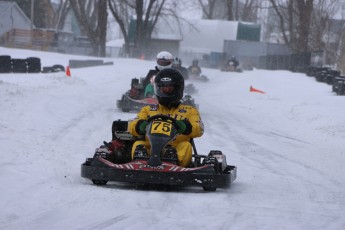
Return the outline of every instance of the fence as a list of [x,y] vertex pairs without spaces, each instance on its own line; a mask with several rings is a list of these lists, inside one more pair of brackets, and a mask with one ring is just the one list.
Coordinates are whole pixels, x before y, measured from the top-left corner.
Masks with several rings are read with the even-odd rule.
[[88,56],[92,54],[92,47],[90,42],[86,41],[82,41],[76,37],[71,33],[61,31],[51,30],[34,29],[34,30],[13,29],[8,32],[3,34],[0,38],[0,44],[5,47],[22,48],[36,50],[48,51],[81,55],[85,55]]

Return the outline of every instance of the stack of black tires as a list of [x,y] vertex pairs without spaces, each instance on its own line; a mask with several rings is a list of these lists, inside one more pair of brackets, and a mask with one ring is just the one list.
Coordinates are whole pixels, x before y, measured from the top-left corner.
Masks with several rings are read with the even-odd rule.
[[8,73],[12,72],[11,56],[6,55],[2,55],[1,57],[0,55],[0,73]]
[[37,73],[41,72],[41,62],[40,58],[34,57],[30,57],[26,59],[27,61],[27,65],[28,73]]
[[7,55],[1,55],[0,58],[0,73],[37,73],[41,72],[41,62],[40,58],[35,57],[31,57],[24,59],[12,59],[11,56]]
[[315,67],[311,66],[307,68],[306,75],[308,76],[315,77],[316,81],[321,82],[328,83],[326,84],[332,85],[332,91],[338,95],[345,95],[345,76],[340,74],[342,73],[338,70],[335,70],[330,67]]

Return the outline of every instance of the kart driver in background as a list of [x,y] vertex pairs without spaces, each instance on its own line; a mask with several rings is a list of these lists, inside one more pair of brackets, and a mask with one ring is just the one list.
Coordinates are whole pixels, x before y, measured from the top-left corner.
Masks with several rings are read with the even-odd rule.
[[[182,105],[180,101],[183,96],[184,86],[184,79],[180,72],[172,68],[167,68],[160,71],[156,76],[154,80],[154,92],[159,104],[144,106],[137,115],[135,119],[129,122],[128,131],[134,136],[144,135],[148,124],[147,119],[152,116],[161,114],[169,116],[176,119],[178,128],[176,138],[165,148],[163,158],[168,158],[173,160],[177,160],[179,166],[188,167],[192,159],[192,146],[189,139],[202,136],[204,131],[204,127],[199,112],[195,107],[188,105]],[[150,150],[150,144],[146,136],[145,140],[138,140],[133,144],[132,153],[133,160],[137,157],[149,156]]]
[[156,65],[154,69],[150,69],[145,78],[143,82],[144,89],[146,90],[146,88],[150,83],[150,81],[154,75],[155,76],[160,70],[166,69],[164,68],[169,68],[172,66],[173,60],[173,56],[170,52],[164,51],[162,51],[158,53],[156,57]]

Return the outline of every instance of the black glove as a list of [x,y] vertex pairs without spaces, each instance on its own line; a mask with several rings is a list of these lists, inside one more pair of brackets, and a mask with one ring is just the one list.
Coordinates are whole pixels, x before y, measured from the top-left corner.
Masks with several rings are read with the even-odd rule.
[[187,120],[177,120],[176,123],[178,127],[177,132],[178,133],[185,135],[189,135],[190,134],[192,130],[192,126],[190,122]]
[[145,120],[139,120],[136,125],[135,129],[137,133],[141,135],[145,135],[146,133],[146,127],[148,124],[149,123]]

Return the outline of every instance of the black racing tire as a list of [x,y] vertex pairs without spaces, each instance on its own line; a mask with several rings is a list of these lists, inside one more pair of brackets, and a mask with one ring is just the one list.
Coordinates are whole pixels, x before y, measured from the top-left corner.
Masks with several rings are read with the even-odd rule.
[[101,186],[106,185],[108,181],[104,180],[92,180],[93,184]]
[[27,73],[28,71],[27,64],[27,60],[25,59],[12,59],[12,67],[13,73]]
[[41,72],[41,59],[36,57],[29,57],[25,60],[27,60],[28,73],[37,73]]
[[203,186],[204,191],[215,192],[217,188],[212,186]]
[[336,92],[335,82],[334,84],[333,82],[332,88],[332,92]]
[[12,72],[11,56],[7,55],[1,55],[0,58],[0,73],[8,73]]
[[61,65],[57,64],[55,65],[53,65],[52,68],[54,71],[55,72],[61,72],[59,71],[64,72],[65,71],[65,67]]
[[344,82],[342,83],[338,86],[337,96],[338,95],[344,95],[345,93],[345,82]]
[[[120,101],[117,103],[122,104],[124,104],[122,103],[128,101],[128,99],[126,97],[126,95],[122,95],[122,97]],[[130,109],[128,108],[121,108],[122,111],[128,113],[126,112],[130,112]]]

